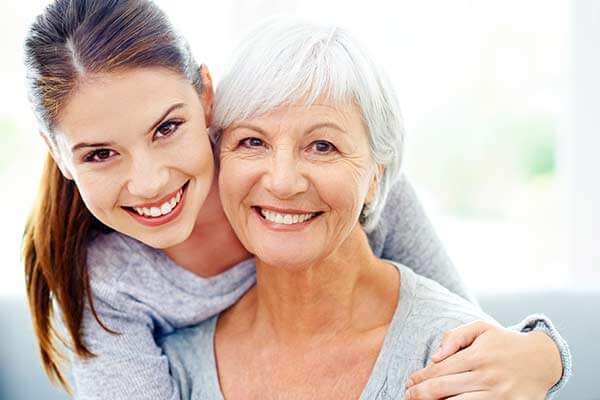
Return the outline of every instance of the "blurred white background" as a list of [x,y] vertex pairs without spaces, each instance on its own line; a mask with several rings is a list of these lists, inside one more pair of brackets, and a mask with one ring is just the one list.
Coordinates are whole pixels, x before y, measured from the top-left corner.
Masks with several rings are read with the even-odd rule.
[[[454,0],[388,1],[352,2],[345,0],[223,0],[202,2],[157,0],[191,44],[197,61],[207,64],[217,82],[235,45],[252,25],[268,15],[286,13],[343,25],[354,32],[389,73],[400,97],[408,134],[404,169],[418,192],[454,262],[472,288],[478,292],[544,288],[600,286],[600,186],[595,173],[600,170],[598,123],[600,52],[600,2],[593,0]],[[25,96],[22,63],[22,42],[28,25],[48,1],[23,0],[0,3],[0,46],[3,58],[0,68],[4,96],[0,96],[0,203],[4,216],[0,228],[0,296],[23,296],[24,280],[20,257],[21,232],[34,199],[45,150]]]

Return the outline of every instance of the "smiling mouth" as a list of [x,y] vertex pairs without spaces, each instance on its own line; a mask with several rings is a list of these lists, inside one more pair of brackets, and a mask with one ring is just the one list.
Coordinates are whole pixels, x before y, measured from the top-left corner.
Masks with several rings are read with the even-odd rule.
[[128,206],[124,207],[128,212],[136,214],[140,217],[150,219],[158,219],[173,214],[179,207],[182,201],[184,193],[190,181],[187,181],[180,189],[175,192],[172,196],[158,204],[152,206],[140,207],[134,207]]
[[271,210],[256,206],[253,207],[259,216],[263,219],[272,223],[282,225],[295,225],[304,223],[312,220],[324,213],[320,211],[318,212],[296,213],[288,213]]

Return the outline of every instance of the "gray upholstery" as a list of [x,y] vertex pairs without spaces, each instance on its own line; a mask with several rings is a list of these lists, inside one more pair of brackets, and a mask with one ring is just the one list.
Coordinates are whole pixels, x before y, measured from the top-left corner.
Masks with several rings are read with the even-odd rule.
[[6,298],[0,297],[0,351],[0,400],[60,400],[69,398],[64,392],[49,383],[41,366],[27,304],[25,298]]
[[[482,307],[501,322],[505,324],[514,324],[527,313],[543,312],[550,316],[571,346],[574,359],[574,375],[570,383],[557,398],[561,400],[600,400],[600,387],[596,382],[595,369],[600,363],[600,321],[598,317],[600,308],[600,292],[591,292],[548,291],[542,292],[515,293],[498,295],[483,295],[479,297]],[[4,298],[0,297],[0,383],[0,399],[5,400],[57,400],[69,398],[62,391],[49,384],[40,365],[27,307],[24,299]]]

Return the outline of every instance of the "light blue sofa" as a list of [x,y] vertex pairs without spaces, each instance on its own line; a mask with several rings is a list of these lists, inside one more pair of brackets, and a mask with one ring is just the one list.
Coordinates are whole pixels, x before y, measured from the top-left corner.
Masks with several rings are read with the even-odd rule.
[[[527,313],[542,312],[550,316],[570,344],[574,360],[574,374],[572,380],[556,399],[563,400],[600,400],[600,384],[597,376],[600,363],[600,292],[545,291],[541,292],[515,293],[499,295],[488,295],[480,296],[481,305],[490,314],[504,324],[511,324],[516,322]],[[25,299],[0,298],[0,385],[0,400],[59,400],[69,398],[62,391],[48,383],[39,361]]]

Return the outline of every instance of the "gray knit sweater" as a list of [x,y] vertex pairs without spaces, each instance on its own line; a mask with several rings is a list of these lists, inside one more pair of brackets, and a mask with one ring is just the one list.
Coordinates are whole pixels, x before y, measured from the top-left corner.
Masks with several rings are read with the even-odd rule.
[[[450,292],[435,282],[416,274],[406,267],[398,264],[393,264],[398,268],[400,276],[398,303],[370,376],[360,395],[360,400],[388,400],[404,398],[406,380],[411,374],[427,365],[438,347],[445,332],[464,324],[478,320],[494,321],[472,303]],[[218,315],[195,326],[179,330],[162,338],[160,344],[169,360],[172,374],[179,390],[182,400],[224,400],[219,381],[217,363],[215,356],[214,341]],[[270,375],[259,369],[255,372],[265,384],[265,388],[269,387]],[[265,392],[263,398],[268,399],[288,398],[285,393],[273,393]],[[323,398],[316,386],[313,398]]]
[[[88,262],[94,307],[105,326],[121,334],[114,335],[101,328],[88,309],[85,313],[81,331],[86,345],[97,357],[86,359],[74,358],[72,366],[77,399],[86,400],[96,399],[127,400],[149,399],[158,400],[176,400],[180,398],[179,390],[170,373],[169,360],[157,342],[161,337],[211,318],[235,302],[255,283],[254,260],[247,260],[214,277],[202,278],[180,267],[161,251],[149,247],[127,236],[115,232],[96,236],[88,246]],[[420,275],[434,280],[452,292],[466,299],[473,300],[437,238],[412,189],[405,179],[401,179],[393,189],[378,227],[369,236],[370,244],[377,256],[404,264]],[[514,329],[525,330],[542,329],[553,337],[560,349],[563,361],[563,379],[552,389],[553,393],[565,384],[571,373],[571,359],[568,347],[546,317],[530,316]]]

